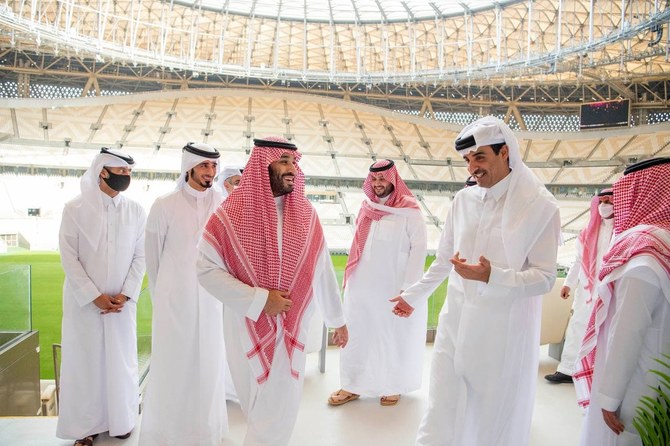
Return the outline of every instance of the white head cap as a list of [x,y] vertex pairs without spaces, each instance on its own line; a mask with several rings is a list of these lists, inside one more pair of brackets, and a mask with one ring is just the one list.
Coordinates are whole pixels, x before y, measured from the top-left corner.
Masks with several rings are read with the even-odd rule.
[[222,181],[224,181],[233,176],[237,175],[241,176],[244,168],[239,166],[226,166],[222,169],[222,173],[220,175]]
[[120,151],[103,147],[97,156],[93,160],[90,166],[81,178],[80,183],[82,195],[85,200],[90,200],[97,196],[99,191],[99,176],[103,167],[133,167],[135,163],[132,157]]
[[100,173],[104,167],[134,167],[135,163],[132,157],[120,151],[103,147],[93,160],[90,166],[81,178],[80,182],[82,201],[81,206],[82,212],[81,216],[87,220],[86,230],[83,235],[88,238],[93,247],[98,245],[102,231],[102,217],[98,218],[103,212],[103,193],[100,189]]
[[217,179],[217,184],[221,192],[224,199],[228,197],[229,193],[226,187],[225,182],[230,178],[237,175],[242,175],[244,168],[243,166],[239,166],[231,165],[232,166],[227,166],[222,169],[222,172]]
[[479,119],[466,126],[459,134],[455,142],[455,147],[459,154],[463,156],[481,147],[496,144],[506,144],[509,149],[509,157],[510,169],[521,168],[523,163],[521,158],[518,140],[509,126],[499,119],[492,116],[488,116]]
[[[524,163],[521,157],[519,142],[510,127],[499,119],[492,116],[488,116],[479,119],[466,126],[460,133],[455,142],[455,147],[458,153],[462,156],[481,147],[504,143],[508,146],[509,160],[509,166],[512,170],[512,174],[507,195],[503,211],[502,229],[504,234],[503,243],[506,255],[510,264],[515,268],[520,268],[524,261],[527,254],[521,247],[529,246],[525,238],[529,236],[530,232],[524,230],[524,225],[543,227],[556,209],[555,200],[544,186]],[[538,211],[538,207],[528,206],[536,200],[547,212]],[[537,200],[540,195],[546,198]]]
[[[199,143],[189,142],[183,147],[182,152],[181,172],[177,182],[177,190],[182,188],[187,184],[186,176],[189,171],[202,162],[216,160],[220,158],[220,154],[216,148],[204,143]],[[217,162],[217,174],[219,171],[220,167]]]

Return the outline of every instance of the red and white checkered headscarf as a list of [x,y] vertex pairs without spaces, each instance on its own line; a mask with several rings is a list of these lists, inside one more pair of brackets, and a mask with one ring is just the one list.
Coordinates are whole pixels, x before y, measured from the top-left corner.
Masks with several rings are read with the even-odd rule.
[[[583,248],[583,252],[581,260],[581,267],[585,274],[587,281],[585,288],[591,295],[595,281],[597,258],[597,243],[602,221],[598,208],[600,201],[600,196],[596,195],[591,199],[590,212],[590,219],[588,225],[579,233],[579,240]],[[612,189],[605,189],[600,192],[608,192]]]
[[615,218],[614,227],[615,239],[612,248],[605,254],[599,277],[601,284],[598,290],[599,294],[586,329],[586,333],[579,353],[574,376],[579,405],[586,407],[590,404],[591,389],[597,349],[602,346],[597,345],[599,335],[607,316],[610,306],[616,306],[615,284],[620,268],[625,266],[634,256],[650,256],[664,269],[670,280],[670,201],[670,163],[663,163],[625,175],[613,185]]
[[[363,185],[363,190],[368,199],[374,203],[381,203],[373,189],[372,180],[374,176],[381,174],[385,180],[391,183],[394,188],[383,206],[391,208],[412,208],[419,209],[416,199],[399,175],[395,166],[390,160],[382,160],[373,164],[369,169],[377,169],[385,167],[391,164],[391,167],[381,171],[370,171]],[[368,201],[363,201],[356,222],[356,230],[350,250],[344,276],[343,287],[346,287],[347,280],[360,260],[369,232],[373,220],[377,221],[392,212],[372,207]]]
[[[268,166],[287,152],[293,154],[297,163],[301,156],[298,151],[267,145],[254,147],[239,187],[222,203],[206,225],[202,239],[212,246],[222,258],[230,273],[239,280],[251,286],[288,291],[292,302],[291,310],[276,317],[282,317],[285,344],[291,361],[295,349],[304,351],[304,344],[298,338],[303,315],[312,297],[312,281],[317,258],[324,245],[323,231],[315,211],[304,194],[304,174],[297,165],[293,192],[283,196],[284,201],[281,252],[280,256],[277,232],[278,216],[276,203],[270,185]],[[246,318],[246,328],[252,347],[247,353],[252,365],[259,385],[267,380],[274,356],[277,332],[277,320],[262,312],[257,322]],[[284,144],[288,143],[286,139],[269,137],[264,140]],[[292,375],[297,379],[299,374],[292,366]]]

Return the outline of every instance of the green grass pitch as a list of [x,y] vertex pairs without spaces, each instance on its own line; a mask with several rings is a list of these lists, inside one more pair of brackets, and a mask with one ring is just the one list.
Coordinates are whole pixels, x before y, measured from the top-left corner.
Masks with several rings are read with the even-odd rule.
[[[39,330],[40,346],[40,373],[42,379],[53,379],[52,343],[60,343],[62,311],[62,290],[64,275],[59,254],[54,252],[19,252],[0,255],[0,273],[8,271],[14,265],[31,264],[32,318],[32,330]],[[25,310],[18,308],[16,304],[26,302],[23,296],[8,298],[9,290],[1,286],[0,307],[0,331],[14,331],[16,326],[26,327]],[[150,334],[151,330],[151,300],[144,297],[139,300],[137,313],[138,325],[138,336]],[[446,295],[446,281],[433,294],[429,301],[428,327],[435,327],[439,313]],[[338,280],[341,284],[347,256],[333,255],[332,259],[335,267]],[[426,260],[426,268],[434,260],[429,256]],[[146,287],[146,276],[143,286]]]

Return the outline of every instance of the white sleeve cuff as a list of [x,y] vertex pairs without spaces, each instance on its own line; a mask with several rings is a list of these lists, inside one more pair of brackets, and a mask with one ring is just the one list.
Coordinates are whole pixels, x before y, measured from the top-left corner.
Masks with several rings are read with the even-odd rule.
[[334,319],[331,319],[327,321],[327,327],[330,328],[339,328],[345,325],[346,323],[344,316],[341,316]]
[[504,272],[501,268],[491,265],[491,270],[488,282],[478,282],[478,294],[481,296],[488,296],[495,293],[500,293],[500,288],[495,286],[502,282],[502,277]]
[[622,402],[618,399],[612,398],[598,392],[593,392],[592,399],[597,402],[598,405],[603,409],[609,411],[614,412],[618,409]]
[[80,288],[79,290],[75,291],[74,295],[78,305],[81,307],[93,302],[94,300],[102,294],[91,281]]
[[255,288],[253,300],[245,316],[246,317],[254,321],[257,321],[267,301],[269,295],[269,291],[265,289],[261,288]]

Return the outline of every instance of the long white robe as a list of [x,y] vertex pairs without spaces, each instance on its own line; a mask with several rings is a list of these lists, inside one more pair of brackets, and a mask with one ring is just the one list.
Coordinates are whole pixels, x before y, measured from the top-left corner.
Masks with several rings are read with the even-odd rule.
[[420,210],[408,208],[395,209],[371,203],[373,207],[394,212],[383,217],[378,221],[373,221],[359,262],[349,278],[344,293],[344,309],[349,335],[349,342],[340,354],[341,387],[347,391],[367,396],[376,396],[402,394],[418,389],[421,384],[427,317],[427,300],[422,303],[411,318],[399,318],[391,312],[393,305],[389,300],[421,278],[426,256],[426,230]]
[[[245,318],[257,321],[268,297],[268,290],[249,286],[229,274],[223,260],[210,245],[201,241],[197,267],[200,284],[225,305],[224,318],[224,335],[227,355],[231,358],[229,365],[241,407],[247,418],[247,431],[243,446],[282,446],[288,444],[296,419],[303,387],[306,354],[296,349],[293,354],[293,361],[290,365],[288,355],[284,344],[282,323],[278,321],[278,332],[274,358],[268,380],[262,385],[258,384],[246,355],[248,340]],[[318,257],[313,279],[313,298],[305,310],[298,337],[301,342],[306,342],[311,320],[318,306],[328,327],[337,328],[345,324],[337,281],[328,250],[325,244]],[[281,209],[279,209],[278,240],[281,254]],[[292,378],[290,370],[291,365],[299,374],[299,379]]]
[[[456,195],[445,222],[436,259],[421,280],[401,294],[412,307],[425,300],[448,275],[448,296],[440,316],[431,369],[428,407],[420,426],[416,444],[426,446],[523,446],[528,445],[537,371],[542,295],[552,287],[556,276],[556,255],[560,229],[559,209],[542,193],[533,203],[528,203],[529,210],[546,218],[544,227],[525,226],[525,246],[518,246],[519,251],[527,253],[523,266],[518,270],[511,268],[504,249],[501,226],[505,201],[516,199],[506,195],[513,172],[489,190],[474,186],[462,190]],[[481,255],[490,260],[492,267],[489,283],[466,280],[453,271],[449,259],[457,252],[470,263],[476,263]]]
[[561,361],[556,370],[570,376],[574,373],[575,363],[585,334],[586,328],[597,294],[598,280],[597,276],[601,266],[603,256],[609,249],[612,236],[614,219],[602,219],[598,235],[598,240],[596,246],[596,262],[594,283],[591,294],[585,287],[587,280],[586,273],[582,267],[583,246],[578,241],[577,248],[577,256],[565,279],[564,286],[570,287],[570,292],[574,294],[573,307],[573,312],[566,330],[565,341],[561,357]]
[[[134,428],[138,415],[139,395],[136,326],[136,300],[139,294],[144,273],[144,234],[146,214],[139,204],[121,195],[111,198],[101,192],[105,211],[100,215],[83,215],[81,195],[65,205],[60,231],[59,245],[65,276],[63,296],[62,350],[59,413],[57,432],[59,438],[72,439],[107,431],[113,436],[126,434]],[[120,313],[102,314],[92,301],[103,293],[114,295],[121,293],[130,298]],[[84,233],[88,218],[99,218],[103,220],[101,237],[97,246],[92,246]]]
[[[616,280],[615,289],[616,305],[610,305],[607,317],[599,333],[590,404],[580,438],[580,444],[584,446],[641,446],[642,442],[632,422],[641,397],[645,395],[655,398],[656,394],[650,389],[658,387],[658,377],[648,371],[663,369],[654,359],[670,352],[670,278],[657,262],[649,256],[637,256],[608,275],[607,282]],[[625,429],[618,437],[604,422],[602,410],[616,411]]]
[[182,188],[156,200],[149,214],[146,232],[146,260],[153,307],[151,364],[143,407],[143,414],[139,444],[146,446],[190,445],[195,446],[219,446],[228,429],[224,386],[225,354],[223,338],[222,304],[199,286],[196,273],[197,245],[207,219],[220,203],[220,194],[212,189],[200,192],[186,185]]

